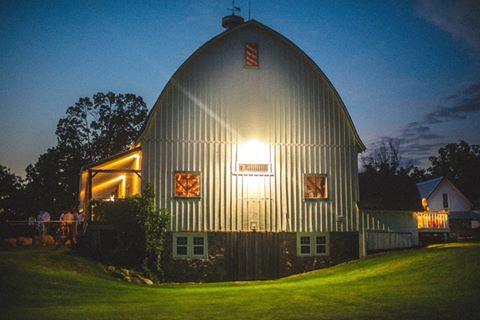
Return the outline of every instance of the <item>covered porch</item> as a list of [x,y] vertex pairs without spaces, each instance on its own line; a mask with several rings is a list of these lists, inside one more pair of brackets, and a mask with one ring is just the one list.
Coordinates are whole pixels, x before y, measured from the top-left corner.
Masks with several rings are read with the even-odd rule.
[[86,213],[87,219],[91,221],[94,217],[94,209],[92,206],[92,200],[108,201],[112,201],[141,193],[141,148],[139,146],[118,154],[106,159],[96,162],[82,168],[81,172],[79,202],[79,210]]
[[449,219],[447,211],[425,211],[423,212],[416,212],[418,230],[419,234],[419,238],[421,245],[427,245],[429,244],[446,242],[448,240],[449,228]]

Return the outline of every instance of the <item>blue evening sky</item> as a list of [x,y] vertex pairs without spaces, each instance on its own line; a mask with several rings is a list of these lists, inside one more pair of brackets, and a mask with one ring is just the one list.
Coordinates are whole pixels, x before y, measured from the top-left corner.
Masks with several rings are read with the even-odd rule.
[[[252,17],[287,36],[313,58],[334,84],[347,106],[361,137],[369,147],[384,137],[398,138],[405,157],[419,161],[436,152],[438,146],[463,139],[470,143],[480,144],[480,1],[464,0],[449,3],[440,1],[252,1]],[[185,59],[202,44],[222,31],[220,20],[230,5],[230,1],[17,1],[0,2],[0,164],[8,166],[17,174],[24,175],[24,169],[49,147],[55,145],[55,129],[58,119],[64,115],[66,108],[82,96],[91,96],[98,91],[130,92],[142,96],[150,109],[169,78]],[[247,0],[237,2],[242,8],[242,16],[247,16]]]

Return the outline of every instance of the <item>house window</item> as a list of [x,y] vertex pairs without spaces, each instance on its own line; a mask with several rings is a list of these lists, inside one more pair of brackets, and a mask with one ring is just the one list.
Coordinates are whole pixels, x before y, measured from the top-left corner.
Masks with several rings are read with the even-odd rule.
[[329,243],[328,234],[324,233],[300,233],[297,237],[297,255],[302,256],[321,256],[329,254],[328,245]]
[[200,198],[200,172],[174,172],[174,196],[184,198]]
[[449,208],[448,195],[447,193],[443,193],[443,208]]
[[207,257],[207,236],[202,233],[175,233],[173,236],[173,254],[174,258],[181,259],[203,259]]
[[250,43],[246,43],[245,46],[245,63],[245,67],[258,67],[259,65],[259,54],[258,45],[256,44]]
[[320,174],[306,174],[304,180],[304,199],[326,199],[328,198],[326,178],[326,175]]

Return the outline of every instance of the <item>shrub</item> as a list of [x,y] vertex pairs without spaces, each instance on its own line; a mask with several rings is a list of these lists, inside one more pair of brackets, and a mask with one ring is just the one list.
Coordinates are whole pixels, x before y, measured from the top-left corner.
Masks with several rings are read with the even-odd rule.
[[160,209],[155,206],[153,189],[148,184],[142,192],[142,195],[133,196],[113,202],[96,202],[94,205],[95,217],[95,221],[113,225],[116,240],[108,255],[112,262],[122,265],[135,268],[140,268],[151,277],[163,277],[163,272],[161,262],[161,257],[164,247],[166,230],[170,215],[166,209]]

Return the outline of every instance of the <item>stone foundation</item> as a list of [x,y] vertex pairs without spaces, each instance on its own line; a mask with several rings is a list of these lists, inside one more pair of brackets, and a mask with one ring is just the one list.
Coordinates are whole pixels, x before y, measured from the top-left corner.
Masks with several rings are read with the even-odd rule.
[[168,234],[163,259],[165,274],[167,281],[220,281],[266,279],[273,279],[326,267],[359,258],[359,247],[358,232],[329,232],[329,256],[301,257],[297,255],[297,234],[288,232],[275,233],[263,232],[208,232],[207,236],[208,240],[208,259],[172,259],[172,243],[173,237],[171,233]]

